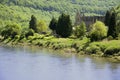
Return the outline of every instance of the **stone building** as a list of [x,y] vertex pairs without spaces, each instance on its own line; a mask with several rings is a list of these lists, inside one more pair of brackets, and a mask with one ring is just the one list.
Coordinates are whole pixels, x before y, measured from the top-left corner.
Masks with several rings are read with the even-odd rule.
[[78,11],[76,14],[75,21],[75,25],[79,25],[82,21],[85,22],[86,26],[87,27],[88,27],[94,23],[96,22],[96,20],[104,22],[104,16],[85,16],[84,14],[80,14]]

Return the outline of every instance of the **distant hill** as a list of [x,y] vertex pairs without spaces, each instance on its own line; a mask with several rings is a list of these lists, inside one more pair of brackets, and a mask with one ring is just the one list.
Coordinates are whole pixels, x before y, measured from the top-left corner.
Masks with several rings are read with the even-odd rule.
[[59,14],[64,12],[71,15],[73,22],[74,20],[74,18],[76,11],[80,11],[85,13],[85,15],[104,15],[106,11],[110,9],[111,7],[116,6],[120,3],[119,0],[0,0],[0,25],[3,26],[10,22],[11,24],[11,22],[15,22],[19,24],[24,27],[24,26],[28,26],[28,23],[32,14],[36,16],[38,20],[42,20],[41,19],[46,21],[47,23],[48,24],[50,20],[53,16],[55,17],[59,17],[57,16],[61,15]]

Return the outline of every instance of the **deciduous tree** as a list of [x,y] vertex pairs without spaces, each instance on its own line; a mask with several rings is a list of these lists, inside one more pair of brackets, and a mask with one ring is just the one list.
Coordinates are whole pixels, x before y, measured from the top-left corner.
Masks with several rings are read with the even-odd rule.
[[96,21],[98,22],[94,23],[90,32],[90,35],[91,41],[96,41],[101,40],[107,36],[107,28],[104,23],[100,22],[102,21]]

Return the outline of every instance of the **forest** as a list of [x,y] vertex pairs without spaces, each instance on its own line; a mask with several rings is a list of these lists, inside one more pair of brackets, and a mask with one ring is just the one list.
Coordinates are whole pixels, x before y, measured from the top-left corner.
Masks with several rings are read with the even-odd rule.
[[110,8],[119,4],[119,0],[100,0],[102,1],[96,0],[90,0],[92,1],[84,0],[68,0],[70,1],[66,0],[0,0],[0,24],[2,27],[4,26],[8,23],[16,23],[23,27],[23,28],[29,25],[25,23],[28,23],[30,19],[31,14],[32,15],[35,15],[38,19],[39,20],[44,20],[46,23],[48,25],[51,18],[54,17],[58,18],[60,14],[64,12],[70,15],[73,23],[74,23],[75,20],[74,20],[76,12],[79,11],[86,13],[84,14],[89,16],[96,15],[105,15],[105,12],[110,9]]

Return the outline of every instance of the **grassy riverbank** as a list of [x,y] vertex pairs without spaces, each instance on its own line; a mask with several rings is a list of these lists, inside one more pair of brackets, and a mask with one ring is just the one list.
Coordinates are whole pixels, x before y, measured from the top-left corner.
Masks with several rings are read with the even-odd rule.
[[89,55],[97,57],[107,57],[115,59],[116,61],[120,61],[120,40],[113,40],[107,41],[107,40],[95,42],[90,42],[90,39],[88,38],[83,38],[82,40],[80,39],[64,38],[56,38],[52,36],[44,35],[34,34],[34,36],[29,36],[28,38],[24,38],[21,40],[18,39],[20,38],[10,39],[11,38],[5,39],[6,40],[1,39],[1,45],[8,44],[6,45],[11,45],[15,46],[18,45],[24,46],[29,45],[36,46],[44,48],[56,50],[60,50],[64,52],[65,53],[70,53],[68,54],[73,53],[82,55],[86,54],[84,55]]

